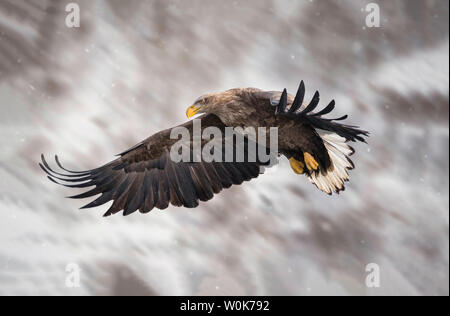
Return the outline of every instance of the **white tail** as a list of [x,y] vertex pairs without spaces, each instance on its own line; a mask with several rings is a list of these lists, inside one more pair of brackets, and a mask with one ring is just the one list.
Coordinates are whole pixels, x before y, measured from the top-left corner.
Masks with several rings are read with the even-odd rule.
[[313,173],[307,178],[321,190],[331,195],[333,191],[337,193],[345,189],[344,183],[349,180],[348,170],[354,169],[354,164],[349,158],[354,152],[353,148],[346,143],[346,139],[340,136],[335,133],[318,129],[316,130],[322,139],[330,157],[332,165],[325,174],[321,173]]

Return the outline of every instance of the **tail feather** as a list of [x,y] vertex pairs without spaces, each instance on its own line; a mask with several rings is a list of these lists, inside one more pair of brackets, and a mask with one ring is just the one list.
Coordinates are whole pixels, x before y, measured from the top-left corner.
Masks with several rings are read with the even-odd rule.
[[354,169],[354,165],[349,157],[354,153],[353,148],[347,144],[346,138],[342,137],[335,133],[324,130],[316,130],[322,139],[330,157],[332,163],[330,168],[324,172],[312,173],[308,175],[310,182],[316,185],[318,189],[319,189],[330,195],[334,192],[338,193],[341,191],[345,190],[345,182],[349,181],[349,177],[348,170]]

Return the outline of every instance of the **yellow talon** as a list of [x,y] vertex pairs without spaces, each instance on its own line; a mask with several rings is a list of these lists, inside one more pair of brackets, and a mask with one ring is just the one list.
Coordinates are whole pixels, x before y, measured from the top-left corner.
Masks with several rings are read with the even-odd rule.
[[305,165],[301,162],[293,158],[289,158],[290,163],[291,167],[296,174],[303,174],[304,172],[304,167]]
[[304,159],[306,166],[310,171],[318,169],[319,165],[316,161],[312,155],[306,152],[304,154]]

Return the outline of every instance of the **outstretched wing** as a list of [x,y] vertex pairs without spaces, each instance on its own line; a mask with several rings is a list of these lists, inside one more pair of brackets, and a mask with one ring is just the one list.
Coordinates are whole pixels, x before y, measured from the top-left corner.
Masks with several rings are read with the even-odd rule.
[[332,119],[322,117],[332,112],[335,108],[335,101],[333,100],[324,108],[317,112],[313,112],[319,104],[320,99],[320,95],[317,90],[308,104],[304,103],[305,90],[305,86],[302,80],[295,97],[287,93],[286,89],[282,92],[263,92],[259,94],[262,95],[269,99],[271,105],[275,107],[275,113],[283,113],[291,116],[293,119],[298,118],[303,118],[309,121],[315,128],[332,132],[344,138],[348,141],[358,141],[365,142],[364,138],[370,134],[366,131],[362,130],[357,126],[347,125],[348,124],[338,123],[347,119],[349,115],[346,115]]
[[354,142],[359,141],[364,142],[369,133],[357,127],[340,123],[348,117],[347,115],[333,119],[322,117],[332,112],[335,107],[334,99],[320,111],[314,112],[320,102],[320,94],[316,91],[309,104],[304,104],[305,86],[302,80],[295,97],[287,93],[286,89],[282,92],[260,92],[258,96],[267,99],[274,108],[275,114],[284,116],[287,120],[293,120],[299,123],[291,127],[290,131],[285,136],[291,144],[298,147],[297,153],[291,148],[284,151],[288,156],[300,159],[300,162],[304,163],[299,156],[298,151],[310,151],[318,163],[318,169],[313,171],[306,171],[309,180],[321,190],[329,194],[333,192],[338,193],[345,189],[344,183],[349,180],[348,170],[354,169],[354,164],[349,157],[354,153],[354,149],[346,143],[350,141]]
[[[254,160],[247,159],[242,162],[214,162],[175,162],[171,159],[170,150],[178,140],[170,138],[171,128],[156,134],[121,154],[119,158],[99,168],[81,172],[73,171],[64,168],[56,156],[56,163],[64,172],[54,171],[48,164],[42,154],[42,163],[39,164],[46,173],[51,181],[72,188],[82,188],[95,187],[88,191],[71,197],[77,199],[92,197],[101,194],[97,199],[81,208],[92,208],[114,201],[104,216],[111,215],[124,210],[123,215],[130,215],[138,210],[142,213],[148,213],[154,208],[164,209],[171,205],[192,208],[198,206],[199,202],[209,200],[223,189],[234,185],[238,185],[257,177],[260,173],[260,168],[263,164]],[[222,131],[226,128],[216,115],[208,115],[201,118],[201,125],[202,131],[208,127],[217,127]],[[193,128],[193,120],[182,125],[192,134]],[[193,149],[192,136],[186,145]]]

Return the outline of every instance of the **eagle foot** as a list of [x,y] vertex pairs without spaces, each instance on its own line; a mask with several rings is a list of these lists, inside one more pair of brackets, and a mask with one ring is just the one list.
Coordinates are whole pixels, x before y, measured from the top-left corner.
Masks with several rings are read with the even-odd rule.
[[305,152],[304,155],[304,159],[306,166],[307,167],[309,171],[314,171],[318,169],[319,165],[312,155],[307,152]]
[[304,173],[304,169],[305,165],[300,161],[299,161],[294,158],[289,158],[289,160],[291,167],[296,174],[302,174]]

